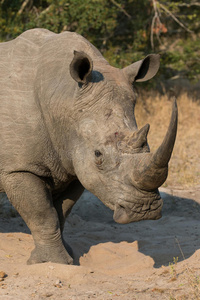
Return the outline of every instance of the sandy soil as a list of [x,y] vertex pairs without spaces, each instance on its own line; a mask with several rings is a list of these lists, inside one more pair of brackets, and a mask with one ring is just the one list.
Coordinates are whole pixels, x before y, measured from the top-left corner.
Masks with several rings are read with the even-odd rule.
[[[28,229],[21,218],[11,206],[5,195],[1,195],[0,200],[0,299],[17,299],[22,300],[29,299],[63,299],[67,300],[86,299],[178,299],[200,299],[200,208],[199,157],[200,142],[197,138],[200,114],[200,107],[184,98],[179,104],[180,116],[178,137],[167,182],[160,190],[164,201],[163,216],[159,221],[146,221],[124,225],[116,224],[112,218],[112,212],[103,205],[100,201],[86,190],[74,208],[66,223],[64,234],[66,239],[73,249],[75,257],[75,265],[69,266],[49,263],[27,266],[26,262],[33,247],[33,241]],[[139,104],[137,108],[138,124],[144,125],[143,120],[152,124],[152,129],[150,135],[150,144],[153,149],[160,143],[165,132],[171,107],[171,103],[165,99],[156,99],[153,103],[151,98],[143,107]]]

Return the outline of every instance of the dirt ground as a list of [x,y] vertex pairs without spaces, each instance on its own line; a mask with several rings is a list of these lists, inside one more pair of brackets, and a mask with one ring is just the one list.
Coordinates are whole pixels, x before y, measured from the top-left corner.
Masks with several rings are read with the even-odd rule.
[[[26,262],[33,247],[33,241],[28,229],[21,218],[11,206],[5,195],[1,194],[0,201],[0,299],[4,300],[49,299],[79,300],[86,299],[103,299],[107,300],[116,299],[148,299],[164,299],[173,300],[200,299],[200,173],[200,106],[183,95],[178,101],[179,113],[179,123],[177,140],[170,166],[169,176],[165,184],[160,190],[164,203],[162,218],[156,221],[145,221],[124,225],[116,224],[112,218],[112,212],[103,205],[100,201],[86,190],[74,208],[67,221],[64,232],[67,241],[73,249],[75,258],[75,265],[71,266],[49,263],[27,266]],[[149,143],[153,151],[160,144],[168,127],[172,103],[165,97],[151,96],[145,102],[138,99],[135,113],[140,128],[147,122],[151,124]]]

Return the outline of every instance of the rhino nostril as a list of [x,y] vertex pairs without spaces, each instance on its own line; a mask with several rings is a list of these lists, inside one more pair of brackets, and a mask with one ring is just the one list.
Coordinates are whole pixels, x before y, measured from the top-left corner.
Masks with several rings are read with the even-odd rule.
[[124,209],[126,208],[122,205],[120,204],[119,204],[119,208]]

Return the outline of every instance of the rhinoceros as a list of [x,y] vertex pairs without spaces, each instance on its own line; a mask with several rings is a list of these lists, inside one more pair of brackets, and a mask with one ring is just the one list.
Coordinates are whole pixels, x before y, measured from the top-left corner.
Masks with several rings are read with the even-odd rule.
[[152,54],[122,69],[112,67],[92,44],[77,33],[67,32],[56,34],[44,29],[33,29],[25,32],[12,41],[0,43],[0,156],[0,192],[5,192],[13,205],[25,221],[32,234],[35,245],[27,264],[50,262],[72,264],[73,260],[62,237],[65,219],[85,189],[89,190],[114,212],[114,220],[121,224],[142,220],[161,218],[162,201],[158,189],[167,178],[168,165],[175,141],[177,128],[177,106],[174,101],[168,130],[161,145],[155,152],[151,153],[147,141],[149,123],[139,130],[134,116],[136,97],[132,83],[150,80],[159,70],[159,55]]

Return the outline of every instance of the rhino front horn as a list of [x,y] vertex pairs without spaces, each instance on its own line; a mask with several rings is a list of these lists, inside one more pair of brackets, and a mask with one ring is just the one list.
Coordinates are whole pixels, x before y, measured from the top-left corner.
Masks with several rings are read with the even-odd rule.
[[168,130],[164,139],[161,145],[153,155],[152,158],[152,163],[158,168],[162,168],[167,167],[169,160],[170,160],[174,145],[176,137],[177,130],[178,114],[178,110],[177,106],[176,99],[174,99],[172,111],[171,120],[169,125]]
[[147,190],[153,190],[161,186],[165,181],[167,177],[168,171],[168,163],[171,157],[176,137],[177,130],[178,112],[176,100],[174,100],[170,123],[165,137],[162,143],[158,149],[153,153],[142,153],[137,155],[137,159],[134,160],[134,170],[137,169],[133,176],[133,183],[140,188]]

